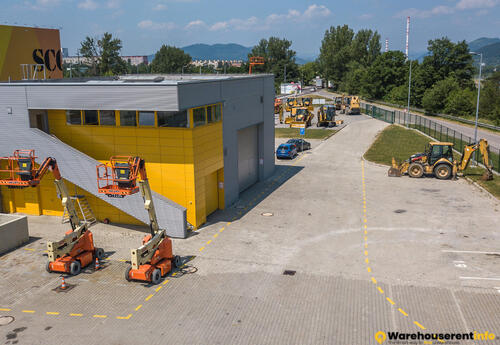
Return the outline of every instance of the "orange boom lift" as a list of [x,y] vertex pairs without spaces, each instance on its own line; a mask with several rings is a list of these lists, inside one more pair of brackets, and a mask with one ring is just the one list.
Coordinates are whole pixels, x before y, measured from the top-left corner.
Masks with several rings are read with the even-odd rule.
[[[16,150],[12,156],[8,157],[0,157],[0,181],[0,185],[5,185],[9,188],[17,188],[36,187],[40,182],[44,175],[50,170],[55,178],[54,182],[64,208],[68,211],[70,223],[72,229],[66,232],[62,240],[55,242],[47,241],[48,256],[49,260],[46,266],[47,272],[53,272],[68,273],[74,275],[80,274],[81,268],[91,264],[97,257],[100,261],[104,255],[103,249],[94,247],[93,238],[92,234],[88,229],[87,223],[81,224],[76,209],[67,189],[58,167],[56,159],[50,157],[46,158],[37,169],[35,161],[36,158],[34,150]],[[6,166],[6,169],[1,168]]]
[[265,62],[264,57],[250,57],[249,60],[249,74],[252,74],[252,67],[256,65],[264,65]]
[[97,181],[99,193],[105,194],[109,197],[123,197],[137,193],[140,189],[144,202],[144,207],[148,211],[150,223],[150,234],[144,237],[142,241],[142,246],[136,249],[131,249],[131,266],[128,267],[125,273],[125,277],[127,281],[135,280],[149,282],[153,284],[158,284],[162,278],[175,267],[179,267],[183,264],[180,256],[174,256],[172,252],[172,241],[166,234],[165,230],[159,228],[153,201],[152,193],[146,173],[145,161],[139,157],[123,156],[115,156],[110,158],[109,164],[102,164],[97,166]]

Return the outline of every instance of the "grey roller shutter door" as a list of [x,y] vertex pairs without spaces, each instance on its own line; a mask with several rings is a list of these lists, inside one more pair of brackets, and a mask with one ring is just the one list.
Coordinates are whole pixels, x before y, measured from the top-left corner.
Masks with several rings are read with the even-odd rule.
[[258,181],[258,130],[257,126],[252,126],[239,131],[238,132],[238,168],[239,190],[240,192],[248,188]]

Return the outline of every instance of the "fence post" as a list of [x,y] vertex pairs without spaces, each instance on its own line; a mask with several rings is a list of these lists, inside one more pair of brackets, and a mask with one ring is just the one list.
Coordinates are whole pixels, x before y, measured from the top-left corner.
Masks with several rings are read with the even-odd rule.
[[450,128],[446,127],[447,131],[446,135],[447,141],[449,141],[448,130]]
[[463,144],[462,133],[460,133],[460,145],[461,143],[460,152],[464,151],[463,150]]
[[440,123],[440,141],[442,141],[442,126]]

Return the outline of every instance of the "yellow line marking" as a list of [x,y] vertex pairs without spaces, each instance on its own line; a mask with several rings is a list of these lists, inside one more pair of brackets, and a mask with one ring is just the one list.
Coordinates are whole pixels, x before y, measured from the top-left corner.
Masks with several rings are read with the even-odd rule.
[[149,296],[145,298],[145,301],[149,301],[153,296],[153,294],[150,294]]
[[11,311],[11,309],[9,308],[0,308],[0,311]]
[[228,226],[232,223],[230,222],[228,222],[227,225]]
[[365,217],[364,222],[365,223],[367,223],[367,219]]
[[96,314],[92,316],[95,318],[107,318],[107,315],[100,315]]
[[162,284],[162,285],[166,285],[169,281],[167,278]]
[[35,313],[35,311],[33,310],[22,310],[23,313]]
[[202,251],[206,248],[204,246],[200,248],[199,251]]
[[367,267],[367,271],[370,272],[372,271],[370,267]]
[[364,240],[367,241],[367,237],[365,235]]
[[206,243],[207,245],[211,243],[212,241],[213,240],[208,240]]
[[432,344],[432,341],[430,341],[424,340],[424,344]]
[[364,246],[366,249],[368,246],[368,244],[366,242]]
[[160,289],[161,291],[161,288],[164,286],[158,286],[155,290],[157,293]]
[[122,259],[118,260],[121,262],[126,262],[128,260]]
[[367,225],[365,223],[364,228],[367,229]]
[[404,315],[404,316],[408,316],[408,315],[405,311],[400,308],[398,308],[398,311]]
[[367,231],[366,229],[364,232],[364,233],[366,236],[368,232]]
[[384,294],[384,292],[382,288],[381,287],[377,287],[377,288],[381,294]]
[[369,262],[369,259],[367,258],[366,257],[365,261],[368,265]]
[[35,249],[31,248],[23,248],[24,250],[29,251],[35,251]]
[[142,308],[143,305],[141,304],[139,305],[135,308],[135,311],[137,311],[141,308]]
[[377,284],[377,282],[375,278],[373,277],[371,277],[371,281],[375,284]]
[[84,315],[82,314],[71,313],[68,315],[72,316],[76,316],[81,317]]
[[388,303],[392,303],[390,304],[395,305],[395,302],[393,301],[388,297],[385,299],[388,299],[386,300],[390,302]]
[[119,319],[123,319],[127,320],[131,318],[130,317],[133,315],[131,314],[130,314],[125,317],[118,316],[115,318]]
[[426,328],[418,322],[416,321],[414,321],[414,324],[418,326],[420,328],[424,330],[426,330]]
[[366,249],[364,252],[365,257],[366,256],[368,256],[368,252]]
[[226,229],[224,227],[220,229],[219,232],[222,232]]
[[45,250],[42,252],[47,253],[48,253],[48,250]]
[[61,313],[57,312],[46,312],[47,315],[58,315]]
[[219,234],[217,233],[212,236],[215,238],[217,238]]

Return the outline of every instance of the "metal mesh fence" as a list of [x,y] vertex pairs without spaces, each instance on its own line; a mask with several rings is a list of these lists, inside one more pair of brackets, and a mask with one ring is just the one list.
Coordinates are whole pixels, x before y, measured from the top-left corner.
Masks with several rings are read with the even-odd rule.
[[[439,141],[448,142],[452,142],[456,151],[463,152],[464,146],[474,143],[474,139],[455,130],[422,116],[397,110],[386,110],[370,104],[361,103],[361,112],[374,118],[393,124],[399,124],[409,128],[416,129]],[[500,149],[489,145],[490,159],[494,171],[500,172]],[[479,152],[476,152],[476,161],[483,161]]]

